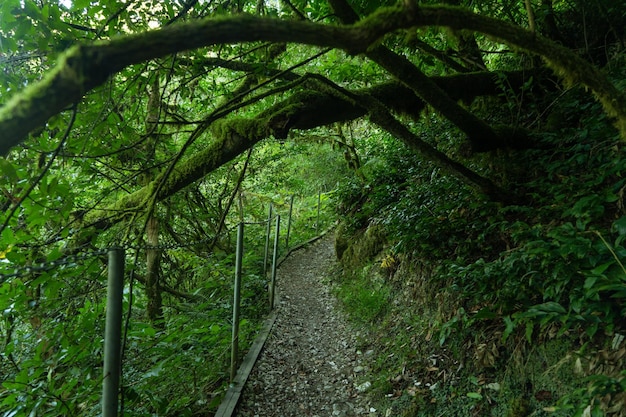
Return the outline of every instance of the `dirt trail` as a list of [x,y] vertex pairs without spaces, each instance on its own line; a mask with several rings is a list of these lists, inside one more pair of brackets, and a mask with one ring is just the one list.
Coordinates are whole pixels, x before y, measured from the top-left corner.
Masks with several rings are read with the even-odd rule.
[[279,268],[277,278],[278,316],[271,333],[243,391],[243,395],[235,415],[239,417],[281,417],[304,416],[320,417],[343,416],[376,416],[367,399],[367,362],[371,352],[357,351],[356,332],[348,322],[330,291],[326,278],[335,261],[332,233],[311,245],[292,254]]

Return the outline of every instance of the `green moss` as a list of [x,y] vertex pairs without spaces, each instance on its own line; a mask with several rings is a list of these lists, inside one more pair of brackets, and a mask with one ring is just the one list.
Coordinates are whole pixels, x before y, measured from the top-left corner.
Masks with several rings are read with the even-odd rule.
[[528,417],[530,410],[529,405],[529,401],[525,398],[521,396],[519,396],[512,399],[509,404],[507,412],[506,417]]
[[335,252],[338,259],[341,260],[345,251],[346,251],[349,246],[349,235],[345,223],[340,223],[337,227],[335,231]]
[[[211,145],[196,153],[189,159],[179,162],[174,169],[169,175],[164,185],[159,191],[160,198],[164,198],[173,194],[174,192],[195,179],[199,179],[219,166],[224,143],[226,139],[215,139]],[[160,175],[157,181],[162,180]]]
[[345,241],[341,244],[346,246],[341,258],[342,264],[347,270],[357,270],[370,262],[383,250],[386,239],[384,230],[381,226],[372,225],[365,230],[360,232],[348,239],[345,234],[343,238]]
[[311,90],[307,90],[303,91],[300,91],[292,95],[286,100],[282,102],[280,108],[273,108],[261,115],[271,120],[281,116],[291,118],[302,113],[303,110],[310,107],[308,103],[314,103],[324,98],[324,94]]
[[369,15],[365,18],[354,23],[352,27],[359,28],[378,28],[386,26],[393,27],[397,27],[397,24],[393,24],[400,18],[406,14],[404,9],[399,6],[392,6],[390,7],[381,7]]
[[211,126],[211,132],[217,141],[218,140],[224,141],[232,138],[233,134],[238,135],[239,137],[252,140],[266,137],[268,133],[266,122],[265,119],[237,117],[235,118],[223,119],[215,121]]

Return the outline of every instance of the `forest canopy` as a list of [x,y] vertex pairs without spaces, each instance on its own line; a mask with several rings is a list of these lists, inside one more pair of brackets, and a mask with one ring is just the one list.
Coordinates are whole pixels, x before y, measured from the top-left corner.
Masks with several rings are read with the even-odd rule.
[[[193,6],[183,8],[185,15],[173,15],[161,28],[127,35],[102,36],[105,27],[94,31],[100,35],[95,43],[71,40],[71,32],[90,29],[96,22],[72,22],[74,8],[58,7],[35,27],[48,25],[47,31],[57,37],[62,47],[49,45],[53,52],[51,57],[39,57],[44,65],[53,66],[41,79],[16,94],[6,101],[0,112],[3,155],[26,138],[27,133],[46,124],[49,118],[78,103],[83,95],[106,82],[115,83],[114,75],[130,66],[211,45],[226,45],[259,41],[327,47],[353,55],[364,55],[384,69],[410,92],[440,112],[464,132],[475,149],[485,150],[519,144],[527,136],[514,127],[498,128],[489,125],[453,101],[454,92],[443,90],[418,67],[405,58],[379,43],[385,35],[403,29],[412,32],[424,27],[445,28],[454,31],[469,30],[484,34],[511,47],[538,55],[568,84],[581,83],[592,90],[621,129],[626,133],[626,99],[596,67],[556,42],[510,22],[472,12],[463,7],[418,5],[408,2],[400,6],[380,8],[361,19],[347,2],[337,1],[329,5],[339,11],[324,18],[325,23],[314,23],[297,13],[290,19],[262,16],[277,15],[278,11],[259,3],[256,17],[246,13],[245,7],[239,5],[235,16],[229,17],[218,11],[216,16],[190,17]],[[293,96],[271,114],[266,111],[249,120],[244,132],[235,124],[214,133],[214,143],[229,142],[229,147],[239,147],[228,159],[269,135],[284,137],[290,129],[299,127],[298,120],[307,119],[307,128],[348,120],[330,120],[321,108],[305,108],[306,99],[299,103]],[[395,122],[386,114],[390,106],[378,106],[380,100],[368,101],[369,92],[349,92],[325,77],[305,74],[294,84],[324,84],[322,94],[331,95],[347,103],[354,102],[387,130],[394,129]],[[489,195],[496,187],[487,180],[476,177],[406,132],[395,134]],[[20,25],[39,16],[35,3],[21,15],[19,8],[11,10],[8,2],[3,8],[11,11],[8,26],[23,30]],[[204,70],[207,60],[196,55],[172,61],[172,71],[166,76],[172,80],[174,69],[193,72],[198,67]],[[268,52],[264,62],[247,63],[249,76],[251,67],[258,72],[265,65],[280,58],[281,52]],[[217,115],[208,116],[196,129],[193,136],[229,113],[230,109],[222,109]],[[455,60],[441,52],[434,57],[442,60],[441,70]],[[189,183],[199,179],[197,174],[181,175],[175,179]],[[487,80],[479,94],[494,93]],[[473,69],[456,62],[455,69],[463,73]],[[133,25],[126,27],[127,22],[116,32],[134,32]],[[292,71],[285,70],[273,76],[279,81]],[[197,167],[190,172],[209,172],[212,168]],[[104,21],[108,30],[119,16]],[[147,27],[159,26],[158,22],[148,17]],[[297,88],[281,86],[280,93]],[[41,13],[50,13],[51,5],[46,5]],[[216,54],[201,49],[199,55]],[[4,36],[8,39],[14,30],[9,29]],[[21,65],[26,58],[20,57],[15,61]],[[413,111],[413,116],[419,117],[419,107]]]
[[[398,179],[392,165],[379,181],[397,181],[398,196],[426,178],[444,178],[455,183],[419,195],[419,210],[447,195],[459,204],[445,211],[458,220],[470,205],[484,202],[512,214],[501,221],[542,221],[551,216],[530,213],[535,205],[547,208],[550,189],[537,188],[538,169],[522,174],[524,162],[504,169],[494,168],[503,156],[525,151],[547,164],[574,145],[558,129],[599,129],[598,148],[610,137],[618,150],[626,136],[626,95],[622,73],[625,41],[623,5],[609,0],[442,1],[278,0],[187,0],[167,1],[101,0],[4,0],[0,5],[0,263],[3,270],[0,297],[5,314],[2,329],[5,351],[1,368],[19,382],[30,360],[45,370],[44,361],[63,353],[42,347],[29,349],[14,341],[20,337],[65,340],[59,324],[67,314],[75,338],[103,308],[98,262],[85,267],[88,285],[72,274],[17,274],[10,271],[116,245],[134,247],[147,264],[137,269],[146,314],[136,319],[154,332],[176,327],[177,308],[197,300],[197,293],[210,292],[204,280],[164,279],[165,272],[175,270],[176,258],[158,250],[159,246],[209,241],[208,249],[191,248],[199,256],[229,257],[233,242],[221,235],[244,217],[244,203],[255,200],[254,222],[260,218],[268,201],[284,207],[286,192],[315,194],[341,188],[337,212],[355,232],[376,220],[363,217],[367,206],[403,202],[377,193],[371,167],[392,154],[411,175]],[[605,125],[581,126],[582,116],[568,116],[558,100],[573,95]],[[59,376],[65,391],[81,398],[67,415],[84,413],[97,395],[88,387],[81,391]],[[20,387],[13,385],[0,392],[0,399],[17,410]],[[91,369],[86,348],[76,354],[77,369]],[[617,211],[597,223],[615,232]],[[508,252],[522,233],[497,247]],[[68,406],[45,404],[49,416]],[[569,188],[560,201],[581,197]],[[58,302],[63,299],[74,300],[64,313]],[[601,178],[609,182],[622,173],[612,171]],[[34,393],[24,406],[37,409]],[[46,387],[49,396],[61,395],[55,387]],[[184,259],[191,271],[199,260]],[[401,224],[408,224],[416,215],[407,214]],[[553,174],[563,184],[569,175]],[[474,252],[466,262],[478,262]],[[465,264],[467,274],[478,273]],[[178,307],[167,308],[167,298]]]

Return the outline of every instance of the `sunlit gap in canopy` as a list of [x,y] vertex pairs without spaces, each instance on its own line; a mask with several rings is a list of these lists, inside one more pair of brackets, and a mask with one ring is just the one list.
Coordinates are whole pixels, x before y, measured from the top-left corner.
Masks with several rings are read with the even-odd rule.
[[[266,0],[266,4],[269,8],[279,12],[281,11],[281,4],[280,0]],[[66,7],[67,9],[71,9],[73,5],[74,0],[59,0],[59,5]],[[152,22],[148,24],[151,28],[155,28],[161,25],[157,22]],[[205,1],[201,0],[198,3],[202,4]],[[23,0],[22,1],[22,7],[24,7]]]
[[[266,0],[266,4],[272,8],[279,10],[280,8],[280,0]],[[72,8],[71,7],[73,3],[73,0],[59,0],[59,4],[68,8]],[[24,1],[22,0],[20,5],[24,6]],[[200,4],[204,3],[202,2],[204,1],[199,1]]]

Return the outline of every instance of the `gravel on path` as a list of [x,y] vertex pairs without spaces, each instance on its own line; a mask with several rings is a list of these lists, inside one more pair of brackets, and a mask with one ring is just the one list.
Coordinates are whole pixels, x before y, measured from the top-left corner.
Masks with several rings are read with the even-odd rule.
[[237,417],[280,417],[303,416],[320,417],[377,416],[375,410],[370,408],[367,393],[370,384],[367,379],[367,362],[372,352],[358,352],[356,331],[343,314],[337,300],[331,293],[327,277],[336,259],[331,233],[311,245],[294,253],[282,264],[277,273],[277,319],[262,352],[249,377],[236,413]]

